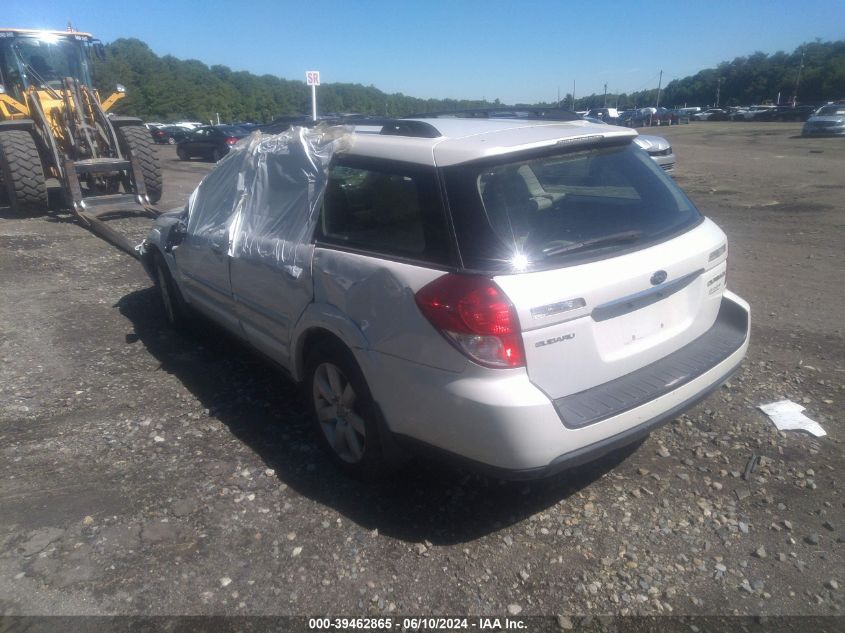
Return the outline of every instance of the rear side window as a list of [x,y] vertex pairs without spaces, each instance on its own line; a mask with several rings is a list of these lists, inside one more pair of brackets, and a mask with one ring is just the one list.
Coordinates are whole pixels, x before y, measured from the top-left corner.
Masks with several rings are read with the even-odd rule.
[[447,194],[464,265],[469,268],[497,272],[518,272],[551,268],[617,254],[623,250],[644,247],[683,231],[699,222],[701,216],[681,191],[643,151],[633,144],[569,152],[508,161],[506,156],[493,163],[489,161],[460,165],[444,169]]
[[443,264],[449,263],[449,240],[435,172],[410,166],[406,168],[388,165],[340,164],[331,169],[323,200],[322,211],[316,237],[320,242],[378,254],[390,255]]

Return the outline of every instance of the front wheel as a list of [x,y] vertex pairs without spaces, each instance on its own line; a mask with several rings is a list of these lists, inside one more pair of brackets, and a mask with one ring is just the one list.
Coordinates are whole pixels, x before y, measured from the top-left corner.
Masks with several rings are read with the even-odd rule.
[[376,409],[364,377],[351,352],[337,343],[324,342],[318,345],[308,356],[306,363],[307,394],[310,400],[317,435],[321,444],[340,468],[353,477],[368,480],[377,479],[384,471],[385,467],[376,418]]
[[48,208],[48,195],[45,176],[37,147],[33,137],[27,130],[7,130],[0,133],[0,182],[5,188],[9,204],[14,212],[25,214],[44,213]]
[[187,161],[190,160],[190,156],[184,148],[178,146],[177,151],[177,155],[179,159],[183,161]]
[[150,202],[155,203],[160,200],[162,193],[162,176],[161,169],[154,144],[151,139],[147,130],[142,125],[131,125],[116,128],[118,140],[124,155],[133,156],[137,159],[141,170],[141,174]]
[[179,329],[185,326],[190,320],[190,314],[189,309],[178,287],[172,277],[162,255],[156,252],[153,259],[155,272],[155,282],[166,318],[169,324],[175,328]]
[[223,158],[224,154],[218,148],[214,148],[211,157],[213,162],[217,163],[218,162]]

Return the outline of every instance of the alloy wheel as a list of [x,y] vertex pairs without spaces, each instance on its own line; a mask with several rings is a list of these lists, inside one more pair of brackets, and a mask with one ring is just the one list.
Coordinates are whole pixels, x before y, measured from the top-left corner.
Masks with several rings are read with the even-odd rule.
[[364,420],[356,409],[358,397],[350,381],[339,367],[330,362],[324,362],[315,369],[313,384],[313,401],[320,428],[332,449],[339,458],[345,462],[355,464],[362,460],[366,447],[366,428]]

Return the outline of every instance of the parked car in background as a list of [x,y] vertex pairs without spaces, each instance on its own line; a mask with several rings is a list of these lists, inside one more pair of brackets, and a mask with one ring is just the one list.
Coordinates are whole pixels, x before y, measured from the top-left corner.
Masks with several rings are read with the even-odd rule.
[[[640,134],[633,140],[637,145],[646,151],[655,163],[668,173],[672,172],[674,168],[676,160],[671,145],[666,138],[658,136]],[[604,121],[587,116],[583,119],[596,124],[604,124]]]
[[824,105],[809,117],[802,128],[802,136],[841,135],[845,135],[845,103]]
[[185,140],[190,133],[189,129],[178,126],[163,126],[151,130],[151,135],[154,141],[155,142],[161,144],[175,144],[183,140]]
[[702,121],[725,121],[730,119],[729,114],[726,110],[718,108],[712,108],[701,112],[691,115],[691,120]]
[[204,124],[200,122],[192,121],[178,121],[172,124],[178,126],[193,130],[204,126]]
[[664,137],[651,135],[640,135],[633,140],[638,145],[647,152],[654,162],[666,172],[669,173],[673,172],[676,160],[670,143]]
[[692,107],[687,107],[677,108],[675,111],[680,115],[686,115],[691,117],[693,115],[701,112],[703,108],[696,106]]
[[576,120],[436,119],[401,120],[279,135],[263,143],[241,144],[202,181],[184,210],[159,216],[140,251],[144,266],[155,282],[168,319],[179,324],[193,307],[279,363],[303,388],[311,406],[315,435],[336,464],[352,476],[371,477],[406,449],[427,449],[501,478],[524,479],[548,476],[638,441],[718,388],[737,370],[748,348],[749,305],[726,288],[727,238],[635,144],[634,131]]
[[777,107],[756,114],[753,120],[758,121],[777,121],[781,122],[796,121],[805,121],[812,115],[816,108],[812,106],[799,106],[795,107],[789,106],[777,106]]
[[648,125],[651,115],[653,114],[654,108],[640,108],[642,109],[637,109],[625,111],[620,117],[618,124],[633,128],[640,127]]
[[243,138],[249,135],[248,131],[237,126],[223,125],[216,126],[204,126],[191,131],[177,146],[177,155],[182,160],[189,160],[195,157],[199,157],[217,162],[227,154],[230,148]]
[[661,106],[653,109],[654,111],[651,118],[651,125],[673,125],[678,123],[679,117],[677,112]]
[[776,110],[778,106],[772,105],[754,105],[749,107],[738,108],[731,116],[731,120],[736,121],[748,121],[757,120],[758,117],[770,116],[771,112]]
[[689,124],[690,122],[691,113],[689,112],[690,108],[686,108],[684,109],[675,109],[671,111],[670,123],[674,125],[679,124]]
[[618,110],[615,108],[593,108],[588,111],[586,116],[591,118],[598,119],[609,124],[617,124],[620,116]]

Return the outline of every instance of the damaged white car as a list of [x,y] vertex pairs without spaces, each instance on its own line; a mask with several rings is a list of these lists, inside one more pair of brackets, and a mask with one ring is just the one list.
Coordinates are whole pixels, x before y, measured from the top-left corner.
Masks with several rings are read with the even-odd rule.
[[433,119],[374,122],[356,126],[290,130],[277,136],[254,135],[240,143],[197,188],[185,210],[160,217],[141,249],[146,268],[158,286],[169,320],[178,323],[194,311],[211,318],[277,362],[304,386],[312,405],[317,434],[336,462],[350,474],[371,476],[412,448],[427,448],[499,477],[512,479],[544,477],[636,441],[716,389],[738,368],[748,346],[749,306],[726,288],[727,246],[725,234],[697,211],[675,183],[636,144],[633,130],[579,121],[557,122],[506,120]]

